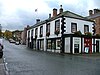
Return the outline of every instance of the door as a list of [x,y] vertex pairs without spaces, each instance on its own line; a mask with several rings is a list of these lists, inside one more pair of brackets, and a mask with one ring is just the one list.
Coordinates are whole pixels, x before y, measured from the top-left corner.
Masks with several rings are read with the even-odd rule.
[[96,52],[99,52],[99,42],[100,41],[96,40]]
[[79,44],[74,44],[74,53],[79,53]]

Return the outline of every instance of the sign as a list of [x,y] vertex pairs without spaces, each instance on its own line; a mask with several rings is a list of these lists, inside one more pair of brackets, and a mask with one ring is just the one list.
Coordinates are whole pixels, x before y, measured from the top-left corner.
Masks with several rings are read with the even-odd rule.
[[80,39],[74,39],[74,44],[80,44]]
[[88,53],[89,51],[89,47],[85,47],[85,53]]

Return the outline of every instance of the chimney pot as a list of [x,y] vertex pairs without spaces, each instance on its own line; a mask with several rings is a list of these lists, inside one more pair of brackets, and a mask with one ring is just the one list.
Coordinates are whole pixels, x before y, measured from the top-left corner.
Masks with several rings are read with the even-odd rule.
[[51,18],[51,14],[49,14],[49,18]]
[[89,10],[89,16],[93,15],[93,11],[91,10]]
[[99,11],[100,13],[100,10],[98,9],[94,9],[94,14],[98,13]]
[[60,5],[59,13],[60,15],[63,11],[62,5]]
[[39,23],[40,21],[40,19],[36,19],[36,23]]
[[54,8],[53,11],[53,17],[57,16],[57,9]]

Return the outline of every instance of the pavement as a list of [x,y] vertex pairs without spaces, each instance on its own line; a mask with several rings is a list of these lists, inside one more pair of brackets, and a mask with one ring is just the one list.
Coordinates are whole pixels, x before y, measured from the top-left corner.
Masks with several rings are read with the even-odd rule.
[[0,75],[9,75],[5,65],[4,58],[0,58]]

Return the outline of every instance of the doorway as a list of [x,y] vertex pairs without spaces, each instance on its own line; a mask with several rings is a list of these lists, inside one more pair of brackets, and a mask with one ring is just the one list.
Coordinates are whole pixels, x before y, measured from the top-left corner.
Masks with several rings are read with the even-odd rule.
[[100,41],[96,40],[96,52],[99,52],[99,42]]

